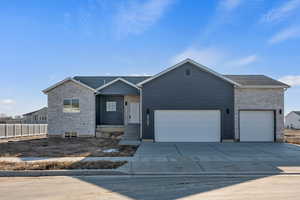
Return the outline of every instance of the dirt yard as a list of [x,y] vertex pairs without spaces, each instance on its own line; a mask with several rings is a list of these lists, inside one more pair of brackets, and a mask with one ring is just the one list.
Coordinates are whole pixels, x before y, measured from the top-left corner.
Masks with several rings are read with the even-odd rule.
[[[114,139],[92,138],[48,138],[44,136],[36,136],[32,137],[28,137],[9,139],[0,139],[0,157],[122,157],[133,156],[138,146],[124,146],[118,145],[118,140]],[[113,149],[114,153],[109,151]]]
[[285,134],[284,138],[285,142],[297,144],[300,144],[300,130],[285,129],[285,133],[284,136]]
[[53,170],[72,169],[114,169],[119,167],[126,163],[126,161],[119,161],[115,162],[109,161],[95,161],[93,162],[33,162],[35,163],[29,162],[0,162],[0,170]]

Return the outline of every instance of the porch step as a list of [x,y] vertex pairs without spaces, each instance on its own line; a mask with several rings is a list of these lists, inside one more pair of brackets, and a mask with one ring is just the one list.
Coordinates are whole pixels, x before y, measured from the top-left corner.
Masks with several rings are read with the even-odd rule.
[[122,138],[122,140],[139,140],[140,132],[140,125],[138,124],[131,124],[126,126],[125,127],[124,134]]
[[125,126],[123,125],[99,125],[101,126],[97,126],[96,131],[97,132],[124,132],[125,128]]
[[136,146],[140,145],[141,141],[137,140],[120,140],[119,145],[131,145]]

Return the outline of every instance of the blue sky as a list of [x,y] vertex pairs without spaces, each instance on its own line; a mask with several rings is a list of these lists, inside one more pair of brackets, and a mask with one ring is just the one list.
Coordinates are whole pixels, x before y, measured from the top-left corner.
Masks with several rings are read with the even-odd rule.
[[199,1],[189,0],[42,0],[3,0],[0,7],[0,66],[1,70],[0,89],[0,113],[5,113],[9,115],[19,115],[47,105],[47,97],[40,91],[67,77],[77,75],[153,75],[181,60],[189,57],[221,73],[228,74],[264,74],[283,81],[294,86],[286,92],[286,112],[293,110],[300,110],[300,55],[300,0],[203,0]]

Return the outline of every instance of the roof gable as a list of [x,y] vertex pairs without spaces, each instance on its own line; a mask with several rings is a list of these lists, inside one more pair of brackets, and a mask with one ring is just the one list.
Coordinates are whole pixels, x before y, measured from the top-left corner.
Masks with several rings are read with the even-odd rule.
[[118,78],[108,83],[103,85],[96,89],[98,91],[99,91],[119,81],[125,82],[124,83],[129,85],[137,89],[139,89],[136,85],[122,78]]
[[76,80],[70,77],[67,78],[49,87],[44,90],[43,89],[43,93],[47,94],[49,92],[53,89],[63,84],[65,84],[65,83],[70,81],[75,83],[76,84],[77,84],[85,88],[93,91],[94,93],[95,91],[96,90],[92,88],[87,85]]
[[187,63],[190,63],[204,71],[211,74],[232,84],[238,86],[240,86],[240,84],[218,73],[209,68],[206,67],[198,63],[191,59],[186,59],[177,64],[161,72],[156,75],[149,78],[137,84],[138,86],[142,86],[142,85],[155,79],[177,68]]
[[83,83],[94,89],[96,89],[116,79],[121,78],[127,81],[136,85],[138,83],[152,76],[75,76],[74,79]]

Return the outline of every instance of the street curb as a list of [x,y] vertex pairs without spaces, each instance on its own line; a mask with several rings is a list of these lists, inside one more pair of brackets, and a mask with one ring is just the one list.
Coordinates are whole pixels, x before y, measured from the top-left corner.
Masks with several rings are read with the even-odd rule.
[[134,172],[136,173],[128,173],[131,175],[135,175],[139,176],[140,175],[151,176],[149,175],[154,176],[158,175],[161,176],[179,176],[183,175],[190,176],[196,175],[195,176],[199,175],[200,176],[232,176],[230,175],[237,176],[254,176],[252,175],[256,176],[256,175],[260,176],[267,175],[267,176],[272,175],[300,175],[300,172],[279,172],[281,173],[275,172],[204,172],[188,173],[184,172],[180,173],[181,172],[171,173],[173,172],[167,173],[152,173],[154,172],[149,173],[145,172],[138,173]]
[[84,170],[23,170],[25,171],[0,170],[0,177],[28,177],[51,176],[91,176],[95,175],[104,176],[167,176],[224,176],[264,176],[285,175],[300,175],[300,172],[262,172],[264,171],[258,172],[189,172],[162,172],[164,173],[158,172],[130,172],[126,170],[110,169],[102,169],[88,170],[82,169]]
[[82,176],[101,175],[130,175],[125,171],[110,169],[100,169],[90,170],[86,170],[82,169],[84,170],[22,170],[18,171],[6,170],[0,170],[0,177],[29,177],[48,176]]

